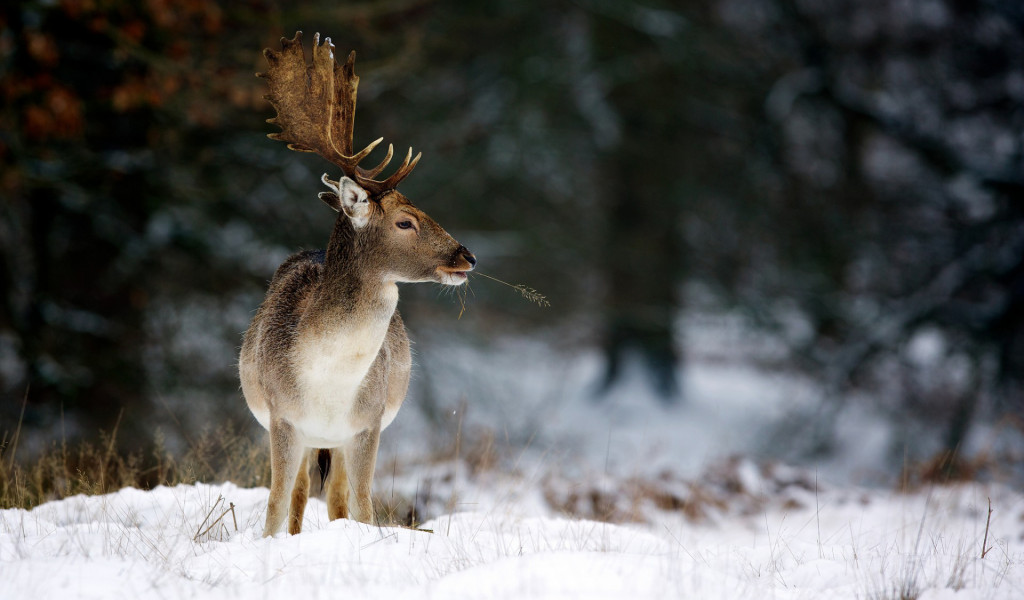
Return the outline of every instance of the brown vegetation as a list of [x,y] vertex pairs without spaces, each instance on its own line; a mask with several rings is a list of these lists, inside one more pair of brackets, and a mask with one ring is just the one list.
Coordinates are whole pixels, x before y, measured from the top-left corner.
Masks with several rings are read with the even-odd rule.
[[78,443],[72,447],[66,441],[54,442],[30,460],[17,460],[17,436],[5,433],[0,444],[0,508],[31,508],[45,502],[80,494],[103,494],[127,487],[150,489],[162,485],[190,484],[199,481],[231,481],[243,487],[267,486],[270,476],[268,450],[262,440],[240,434],[229,426],[219,430],[207,432],[191,442],[189,448],[178,456],[166,449],[161,434],[157,434],[148,450],[125,454],[117,452],[117,430],[101,434],[98,441]]

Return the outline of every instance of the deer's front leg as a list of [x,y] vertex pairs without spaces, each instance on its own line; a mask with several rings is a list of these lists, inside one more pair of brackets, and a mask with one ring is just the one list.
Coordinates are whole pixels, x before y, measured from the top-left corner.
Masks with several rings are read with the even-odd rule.
[[330,464],[326,481],[328,514],[330,521],[348,517],[348,505],[349,487],[344,454],[341,448],[330,449]]
[[288,513],[290,491],[295,483],[305,450],[299,442],[295,429],[290,423],[281,419],[273,419],[270,424],[271,465],[272,475],[265,527],[263,537],[271,536],[280,529]]
[[368,428],[354,438],[344,447],[344,456],[349,482],[355,497],[355,505],[352,516],[357,520],[369,524],[374,524],[374,512],[371,499],[372,481],[374,473],[380,434],[379,425]]

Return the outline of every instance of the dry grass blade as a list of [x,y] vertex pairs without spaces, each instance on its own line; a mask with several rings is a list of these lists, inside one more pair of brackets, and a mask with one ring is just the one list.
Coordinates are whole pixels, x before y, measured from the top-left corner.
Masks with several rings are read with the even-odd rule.
[[[8,470],[12,470],[15,464],[15,456],[20,435],[22,425],[27,404],[27,399],[29,391],[29,387],[27,387],[24,395],[18,422],[10,447]],[[0,450],[4,450],[4,447],[0,445]]]
[[543,294],[532,288],[523,284],[512,284],[489,275],[479,272],[473,272],[474,275],[480,276],[515,289],[525,299],[536,304],[540,307],[550,307],[550,303]]
[[460,311],[458,317],[459,321],[465,312],[466,308],[466,301],[469,291],[468,292],[469,286],[468,280],[465,286],[460,286],[456,291],[456,295],[459,300],[460,306]]
[[218,498],[207,513],[204,519],[197,528],[196,533],[193,538],[193,541],[198,541],[199,537],[213,527],[213,524],[205,530],[202,529],[218,506],[224,499],[223,496],[218,496]]
[[[198,542],[200,538],[208,533],[216,527],[230,511],[232,514],[234,520],[234,514],[233,503],[230,508],[224,510],[206,529],[199,533],[194,537],[193,541]],[[235,522],[235,530],[237,533],[237,519]],[[223,531],[227,531],[225,526]]]
[[981,559],[984,559],[991,548],[987,546],[987,539],[989,534],[991,518],[993,511],[990,498],[988,498],[988,511],[982,546],[981,555],[980,554]]

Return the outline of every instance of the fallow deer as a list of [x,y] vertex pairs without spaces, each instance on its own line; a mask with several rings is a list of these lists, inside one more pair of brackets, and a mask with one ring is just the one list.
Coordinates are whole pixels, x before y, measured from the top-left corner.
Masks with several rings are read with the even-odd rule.
[[305,251],[292,255],[276,270],[266,296],[244,336],[239,363],[241,387],[249,408],[270,435],[272,478],[263,536],[274,535],[289,516],[288,533],[299,534],[308,495],[310,459],[319,451],[329,450],[330,466],[325,478],[329,519],[348,518],[351,495],[353,517],[365,523],[375,522],[370,493],[381,431],[394,420],[407,392],[411,367],[409,340],[398,310],[398,282],[426,282],[460,286],[477,263],[474,256],[395,188],[419,162],[410,149],[400,167],[386,179],[375,179],[391,161],[393,146],[380,164],[368,169],[358,166],[383,139],[378,139],[356,153],[353,149],[353,126],[359,78],[354,74],[354,51],[343,65],[336,62],[330,37],[321,45],[318,34],[314,37],[311,66],[306,63],[300,32],[292,39],[281,38],[282,51],[264,50],[270,69],[256,75],[267,80],[271,92],[266,96],[278,114],[267,122],[276,124],[283,130],[267,137],[286,142],[291,150],[317,153],[340,168],[344,176],[333,182],[325,172],[321,180],[329,189],[318,197],[338,213],[326,251]]

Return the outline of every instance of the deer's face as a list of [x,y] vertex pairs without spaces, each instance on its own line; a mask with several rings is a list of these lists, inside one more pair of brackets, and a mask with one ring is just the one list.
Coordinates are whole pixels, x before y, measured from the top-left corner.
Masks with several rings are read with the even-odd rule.
[[466,282],[468,272],[474,268],[476,260],[473,255],[424,212],[412,205],[406,197],[397,191],[390,191],[381,196],[369,226],[374,229],[366,233],[378,236],[381,256],[385,261],[392,277],[401,282],[437,282],[449,285],[460,285]]
[[434,282],[450,285],[461,285],[467,281],[467,273],[475,268],[476,260],[472,253],[458,242],[428,215],[416,207],[402,194],[394,190],[387,191],[379,199],[370,200],[364,190],[349,178],[343,178],[336,186],[325,181],[336,193],[322,193],[321,198],[335,209],[343,211],[349,218],[362,244],[374,257],[374,262],[385,278],[400,282]]

